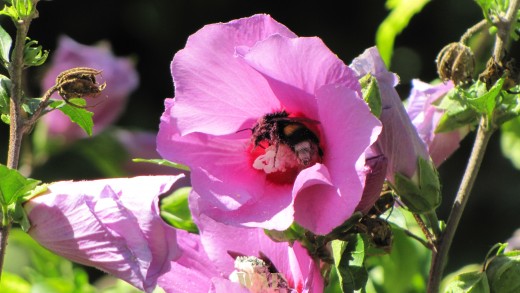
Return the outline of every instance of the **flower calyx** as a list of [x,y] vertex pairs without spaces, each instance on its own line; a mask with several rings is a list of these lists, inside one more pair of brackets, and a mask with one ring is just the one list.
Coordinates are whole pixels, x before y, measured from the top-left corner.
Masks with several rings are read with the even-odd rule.
[[78,105],[71,102],[70,99],[75,98],[80,98],[88,96],[94,96],[102,92],[106,86],[106,82],[99,84],[96,81],[96,76],[100,75],[103,71],[85,67],[77,67],[64,71],[57,76],[56,81],[56,85],[58,92],[65,102],[73,106],[80,108],[85,108],[85,106]]
[[447,45],[440,51],[437,57],[436,62],[438,74],[442,81],[446,82],[452,80],[455,85],[464,85],[470,82],[474,73],[475,63],[475,58],[471,48],[459,42],[455,42]]

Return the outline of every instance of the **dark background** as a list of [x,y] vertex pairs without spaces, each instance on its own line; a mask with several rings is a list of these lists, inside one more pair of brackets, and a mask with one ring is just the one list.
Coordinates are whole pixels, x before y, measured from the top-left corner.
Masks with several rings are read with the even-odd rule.
[[[57,0],[53,1],[42,1],[37,5],[41,16],[34,21],[29,33],[30,38],[37,40],[45,49],[54,50],[58,36],[65,34],[84,44],[92,44],[101,40],[110,40],[115,54],[136,57],[141,86],[132,95],[126,111],[117,124],[121,126],[157,131],[164,98],[173,96],[173,87],[169,67],[173,54],[183,47],[188,36],[206,24],[217,22],[224,22],[258,13],[268,13],[300,36],[319,36],[347,64],[367,47],[373,46],[377,27],[388,13],[382,0],[346,1],[327,1],[207,0],[140,0],[108,1],[104,0],[76,1]],[[487,251],[494,243],[506,240],[520,224],[519,214],[520,200],[520,173],[501,155],[498,133],[492,139],[472,196],[467,207],[452,249],[448,272],[464,264],[482,261]],[[392,70],[401,76],[401,84],[398,89],[404,99],[408,95],[410,79],[416,77],[428,82],[436,78],[435,58],[439,50],[448,43],[458,40],[465,30],[482,19],[481,11],[473,0],[432,0],[421,13],[413,18],[409,26],[396,40]],[[474,135],[469,135],[462,143],[460,150],[440,168],[444,196],[439,215],[441,219],[446,219],[465,165]],[[85,163],[72,156],[61,156],[60,160],[75,161],[76,170],[64,170],[47,166],[44,180],[96,178],[101,175],[80,170]],[[38,83],[39,71],[33,69],[28,77],[30,88],[35,89]],[[5,153],[8,129],[2,124],[0,150]],[[12,25],[3,19],[5,26]],[[5,163],[5,158],[0,158],[0,163]]]

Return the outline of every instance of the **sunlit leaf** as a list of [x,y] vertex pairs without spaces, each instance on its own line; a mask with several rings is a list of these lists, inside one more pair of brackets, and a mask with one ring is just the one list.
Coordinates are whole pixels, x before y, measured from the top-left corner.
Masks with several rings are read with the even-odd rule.
[[397,35],[401,33],[408,24],[410,20],[415,14],[419,13],[422,9],[431,0],[387,0],[386,7],[392,11],[390,13],[380,25],[376,33],[376,45],[382,58],[387,66],[389,67],[393,51],[394,42]]
[[10,60],[10,51],[12,44],[12,39],[10,35],[0,26],[0,57],[3,61],[2,63],[7,69],[7,65]]
[[197,232],[198,230],[192,219],[191,213],[189,209],[188,202],[188,196],[191,190],[191,187],[184,187],[179,189],[178,189],[170,195],[163,198],[160,203],[161,217],[167,222],[176,228],[185,230],[191,232]]
[[133,162],[144,163],[149,163],[166,166],[182,170],[186,171],[190,171],[189,167],[181,164],[176,163],[163,159],[148,159],[137,158],[133,159]]
[[368,279],[368,274],[364,265],[366,246],[365,242],[359,234],[352,234],[347,241],[336,240],[332,241],[332,247],[335,267],[337,272],[342,291],[345,292],[353,292],[364,288]]
[[93,117],[94,113],[80,107],[84,107],[86,105],[86,101],[81,98],[74,98],[69,100],[69,104],[64,101],[55,100],[48,106],[54,109],[58,109],[71,119],[70,120],[78,125],[90,136],[92,135],[92,130],[94,125],[92,116]]

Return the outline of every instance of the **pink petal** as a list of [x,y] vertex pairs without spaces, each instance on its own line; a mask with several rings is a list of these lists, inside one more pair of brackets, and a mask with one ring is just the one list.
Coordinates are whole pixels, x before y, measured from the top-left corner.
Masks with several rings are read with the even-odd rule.
[[154,289],[158,276],[169,270],[170,261],[178,257],[175,230],[160,218],[158,207],[158,196],[167,192],[180,176],[158,176],[154,177],[138,177],[127,179],[112,179],[76,182],[59,182],[49,185],[47,192],[32,199],[24,205],[31,222],[30,235],[46,248],[73,261],[100,269],[116,276],[147,292]]
[[231,22],[207,25],[189,38],[185,48],[176,54],[172,63],[172,70],[176,91],[175,96],[178,103],[172,113],[179,121],[179,128],[182,134],[187,134],[193,132],[203,132],[208,134],[219,135],[233,133],[240,129],[248,119],[255,119],[274,109],[280,109],[280,103],[273,94],[264,78],[241,59],[235,56],[236,47],[253,46],[256,42],[274,34],[280,34],[290,37],[296,37],[293,33],[267,15],[260,14],[252,17],[236,20]]
[[387,71],[385,66],[376,48],[372,47],[367,50],[353,61],[351,66],[357,73],[359,78],[369,73],[376,77],[381,94],[382,104],[382,111],[380,119],[384,126],[376,146],[378,152],[382,153],[388,160],[387,179],[393,183],[395,173],[400,173],[410,178],[415,175],[418,167],[418,156],[428,161],[429,157],[426,146],[419,137],[415,128],[411,122],[400,98],[394,87],[398,83],[398,79],[396,75]]
[[171,262],[171,266],[170,270],[158,279],[158,285],[168,293],[177,292],[208,292],[212,284],[212,278],[219,276],[219,273],[209,259],[201,244],[199,235],[192,234],[179,229],[177,237],[179,245],[182,250],[182,254],[180,258]]
[[315,101],[312,97],[321,86],[328,84],[342,84],[353,90],[360,91],[360,87],[354,72],[349,68],[317,37],[307,38],[290,38],[279,35],[273,35],[258,43],[245,54],[244,58],[248,64],[264,75],[269,82],[275,94],[289,112],[298,111],[303,112],[308,118],[317,119],[316,113],[306,112],[310,109],[316,109]]
[[[364,152],[374,143],[381,131],[381,124],[371,113],[365,102],[358,97],[357,93],[343,86],[328,85],[323,87],[318,91],[317,98],[320,118],[324,139],[324,164],[305,169],[298,175],[293,192],[297,197],[295,201],[296,212],[295,217],[298,223],[318,234],[326,234],[349,218],[360,201],[363,192],[364,178],[360,178],[358,170],[363,169],[365,162]],[[309,185],[313,178],[328,178],[319,182]]]
[[435,133],[438,123],[445,111],[437,108],[432,104],[440,99],[449,91],[453,88],[453,83],[432,85],[416,80],[412,80],[413,86],[406,109],[421,138],[428,147],[428,150],[433,161],[437,167],[459,148],[459,143],[469,131],[469,127],[461,127],[460,129],[448,132],[439,133]]
[[274,242],[264,233],[262,229],[238,228],[224,225],[213,220],[205,215],[200,213],[197,204],[192,202],[190,206],[201,232],[201,240],[210,259],[225,276],[229,276],[234,269],[234,258],[228,254],[228,252],[248,256],[254,256],[258,257],[262,254],[268,257],[278,271],[297,289],[308,288],[312,292],[322,292],[323,282],[317,265],[309,255],[306,250],[297,243],[292,246],[285,242]]
[[191,178],[194,191],[198,192],[202,199],[200,205],[212,217],[229,224],[252,226],[258,225],[267,229],[283,230],[289,227],[293,220],[291,187],[287,185],[279,186],[267,183],[264,173],[252,168],[245,146],[250,139],[237,139],[241,134],[222,137],[216,137],[196,133],[180,136],[174,120],[168,114],[173,104],[173,100],[166,100],[166,112],[162,115],[158,139],[158,150],[162,157],[177,162],[196,167],[191,169]]

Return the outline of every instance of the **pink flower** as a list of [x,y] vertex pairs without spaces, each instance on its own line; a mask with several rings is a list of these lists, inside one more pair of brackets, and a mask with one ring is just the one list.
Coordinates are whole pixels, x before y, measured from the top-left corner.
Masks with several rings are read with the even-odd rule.
[[381,134],[376,145],[384,155],[388,158],[389,162],[388,174],[387,178],[392,182],[394,181],[394,174],[398,172],[412,178],[417,173],[417,158],[420,157],[429,161],[429,156],[425,145],[419,137],[415,128],[407,114],[399,96],[394,87],[398,84],[399,80],[398,76],[388,71],[376,48],[373,47],[368,49],[358,57],[354,59],[350,66],[356,71],[359,77],[363,77],[365,74],[370,73],[377,79],[382,101],[382,112],[380,118],[384,126]]
[[[87,98],[88,110],[94,112],[94,134],[98,133],[116,121],[125,108],[130,93],[137,88],[139,81],[138,75],[131,60],[127,58],[115,57],[112,52],[108,43],[101,43],[96,46],[83,45],[66,36],[61,36],[57,48],[53,55],[52,61],[42,81],[42,90],[45,91],[54,85],[57,77],[62,71],[76,67],[90,67],[95,69],[102,70],[102,81],[107,83],[105,90],[95,98]],[[49,135],[61,138],[68,142],[87,136],[82,129],[71,122],[68,117],[57,111],[52,111],[42,118],[48,130]],[[61,99],[57,93],[53,95],[53,99]]]
[[[224,293],[233,292],[251,292],[255,293],[278,292],[311,292],[318,293],[323,292],[324,282],[318,266],[299,243],[290,244],[285,242],[275,243],[260,228],[240,228],[228,226],[217,222],[206,216],[200,214],[192,207],[197,224],[201,232],[200,236],[181,231],[178,232],[178,242],[184,253],[179,260],[172,262],[171,270],[159,278],[158,283],[167,293],[178,292],[220,292]],[[199,196],[195,194],[192,200]]]
[[123,168],[129,176],[148,175],[162,175],[166,174],[171,175],[183,174],[186,175],[175,183],[177,187],[190,185],[189,178],[189,172],[183,171],[170,167],[149,163],[133,162],[133,158],[154,159],[160,158],[160,157],[156,149],[156,140],[157,134],[150,131],[145,131],[129,130],[114,128],[110,132],[126,150],[128,154],[128,160],[124,163]]
[[31,225],[28,233],[43,246],[57,254],[73,261],[100,269],[126,281],[140,289],[150,293],[155,286],[159,276],[170,269],[170,261],[179,257],[175,229],[163,221],[159,215],[158,196],[168,192],[179,176],[156,176],[74,182],[70,181],[57,182],[49,185],[47,191],[28,201],[25,206]]
[[388,160],[388,165],[386,177],[394,189],[409,209],[417,213],[427,212],[432,210],[440,204],[440,185],[435,167],[431,161],[426,145],[421,139],[409,117],[394,86],[400,81],[396,75],[388,71],[376,48],[371,47],[358,57],[354,59],[351,65],[360,79],[368,73],[376,78],[381,96],[382,110],[380,118],[383,125],[383,129],[373,149],[375,153],[383,154]]
[[441,164],[459,148],[459,143],[469,131],[469,127],[462,127],[454,131],[439,133],[434,133],[439,121],[445,111],[436,107],[442,98],[454,87],[452,82],[445,84],[441,83],[437,85],[431,85],[418,80],[412,80],[413,87],[411,93],[408,99],[407,111],[421,138],[426,144],[431,157],[437,167]]
[[158,152],[166,159],[190,166],[193,189],[200,195],[200,210],[214,219],[227,224],[281,230],[287,229],[294,221],[318,234],[327,233],[350,217],[361,200],[367,174],[365,152],[381,132],[380,122],[371,114],[367,105],[360,97],[360,86],[353,71],[349,68],[316,37],[299,37],[267,15],[255,15],[225,23],[207,25],[189,38],[185,48],[175,55],[171,68],[175,86],[175,99],[167,99],[158,137]]

